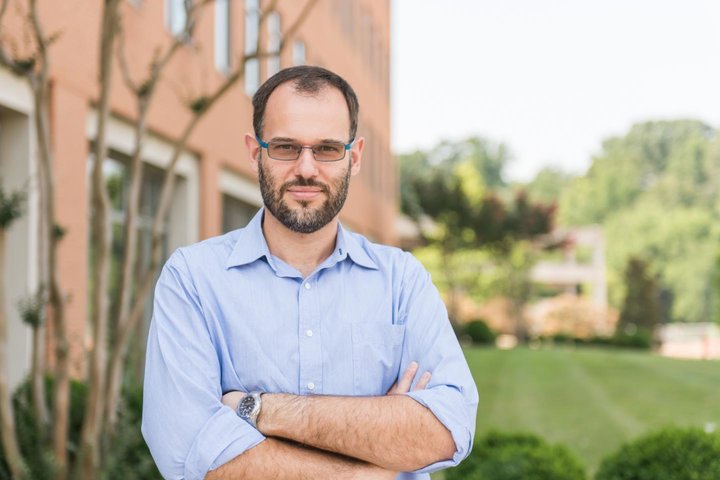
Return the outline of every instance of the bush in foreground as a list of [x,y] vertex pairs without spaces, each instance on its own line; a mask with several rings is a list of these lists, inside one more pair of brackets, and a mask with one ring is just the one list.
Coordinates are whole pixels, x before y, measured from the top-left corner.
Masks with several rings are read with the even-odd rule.
[[595,480],[699,480],[720,479],[720,434],[708,434],[698,428],[667,428],[658,432],[652,433],[623,445],[613,454],[604,459],[596,475]]
[[582,480],[586,478],[583,466],[566,447],[558,445],[550,445],[539,437],[532,434],[513,434],[490,432],[484,437],[478,440],[468,458],[456,468],[446,471],[445,480]]
[[[162,478],[156,467],[140,432],[142,408],[142,390],[138,387],[127,387],[124,391],[119,413],[119,419],[115,435],[106,438],[108,450],[107,463],[103,472],[103,480],[131,479],[136,480],[158,480]],[[31,403],[30,382],[26,381],[18,386],[13,396],[13,403],[16,428],[20,449],[29,470],[29,477],[33,480],[52,480],[55,475],[54,458],[50,451],[50,432],[41,428],[35,416]],[[70,411],[68,441],[69,460],[71,467],[76,463],[85,408],[88,388],[83,382],[72,380],[70,384]],[[10,474],[0,443],[0,480],[11,480]],[[45,377],[46,407],[50,410],[54,383],[52,377]]]
[[478,345],[493,345],[496,339],[496,335],[484,320],[477,319],[469,322],[465,325],[464,330],[465,334],[471,338],[473,344]]

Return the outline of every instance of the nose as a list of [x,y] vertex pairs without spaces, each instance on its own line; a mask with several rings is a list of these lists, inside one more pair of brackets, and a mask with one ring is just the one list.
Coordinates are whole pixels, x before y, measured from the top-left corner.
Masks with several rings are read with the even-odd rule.
[[307,147],[303,147],[299,157],[295,163],[295,175],[305,178],[311,178],[317,176],[318,172],[317,165],[311,148]]

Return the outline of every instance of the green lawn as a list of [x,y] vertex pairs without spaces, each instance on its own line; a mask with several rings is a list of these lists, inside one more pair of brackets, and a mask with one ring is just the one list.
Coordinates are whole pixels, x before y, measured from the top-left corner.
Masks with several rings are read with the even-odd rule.
[[601,459],[625,441],[667,424],[703,426],[711,422],[720,427],[720,362],[671,360],[646,353],[585,348],[576,350],[565,348],[534,350],[521,348],[509,351],[490,349],[467,349],[466,355],[480,393],[476,437],[492,429],[511,431],[523,430],[539,434],[549,441],[565,444],[582,460],[592,473]]

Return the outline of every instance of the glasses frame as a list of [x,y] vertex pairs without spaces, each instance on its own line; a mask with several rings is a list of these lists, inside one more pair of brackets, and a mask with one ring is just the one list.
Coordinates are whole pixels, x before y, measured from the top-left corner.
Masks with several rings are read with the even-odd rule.
[[[277,161],[288,162],[293,162],[299,159],[303,149],[310,149],[312,153],[314,160],[321,163],[332,163],[340,161],[345,158],[346,154],[335,160],[321,160],[317,158],[315,153],[314,148],[323,145],[323,143],[312,145],[302,145],[297,142],[286,142],[289,143],[297,143],[301,148],[296,158],[292,159],[279,159],[271,156],[269,149],[270,142],[264,142],[257,134],[255,137],[261,147],[266,149],[269,158]],[[345,152],[349,151],[352,147],[356,139],[352,139],[349,143],[344,144],[341,142],[336,142],[344,146]]]

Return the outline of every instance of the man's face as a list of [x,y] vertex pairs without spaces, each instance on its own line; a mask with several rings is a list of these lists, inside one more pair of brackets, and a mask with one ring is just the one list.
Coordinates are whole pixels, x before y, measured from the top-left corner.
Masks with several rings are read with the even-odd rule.
[[[266,150],[258,148],[255,139],[245,139],[256,161],[261,192],[266,209],[288,229],[300,233],[313,233],[330,223],[339,213],[347,197],[350,177],[358,172],[363,139],[339,161],[326,163],[315,161],[311,149],[303,149],[298,159],[294,161],[281,161],[269,158]],[[290,82],[279,86],[271,95],[266,107],[262,140],[269,142],[275,140],[291,141],[307,146],[330,141],[348,143],[349,117],[347,105],[341,93],[333,87],[327,87],[312,95],[297,93]]]

